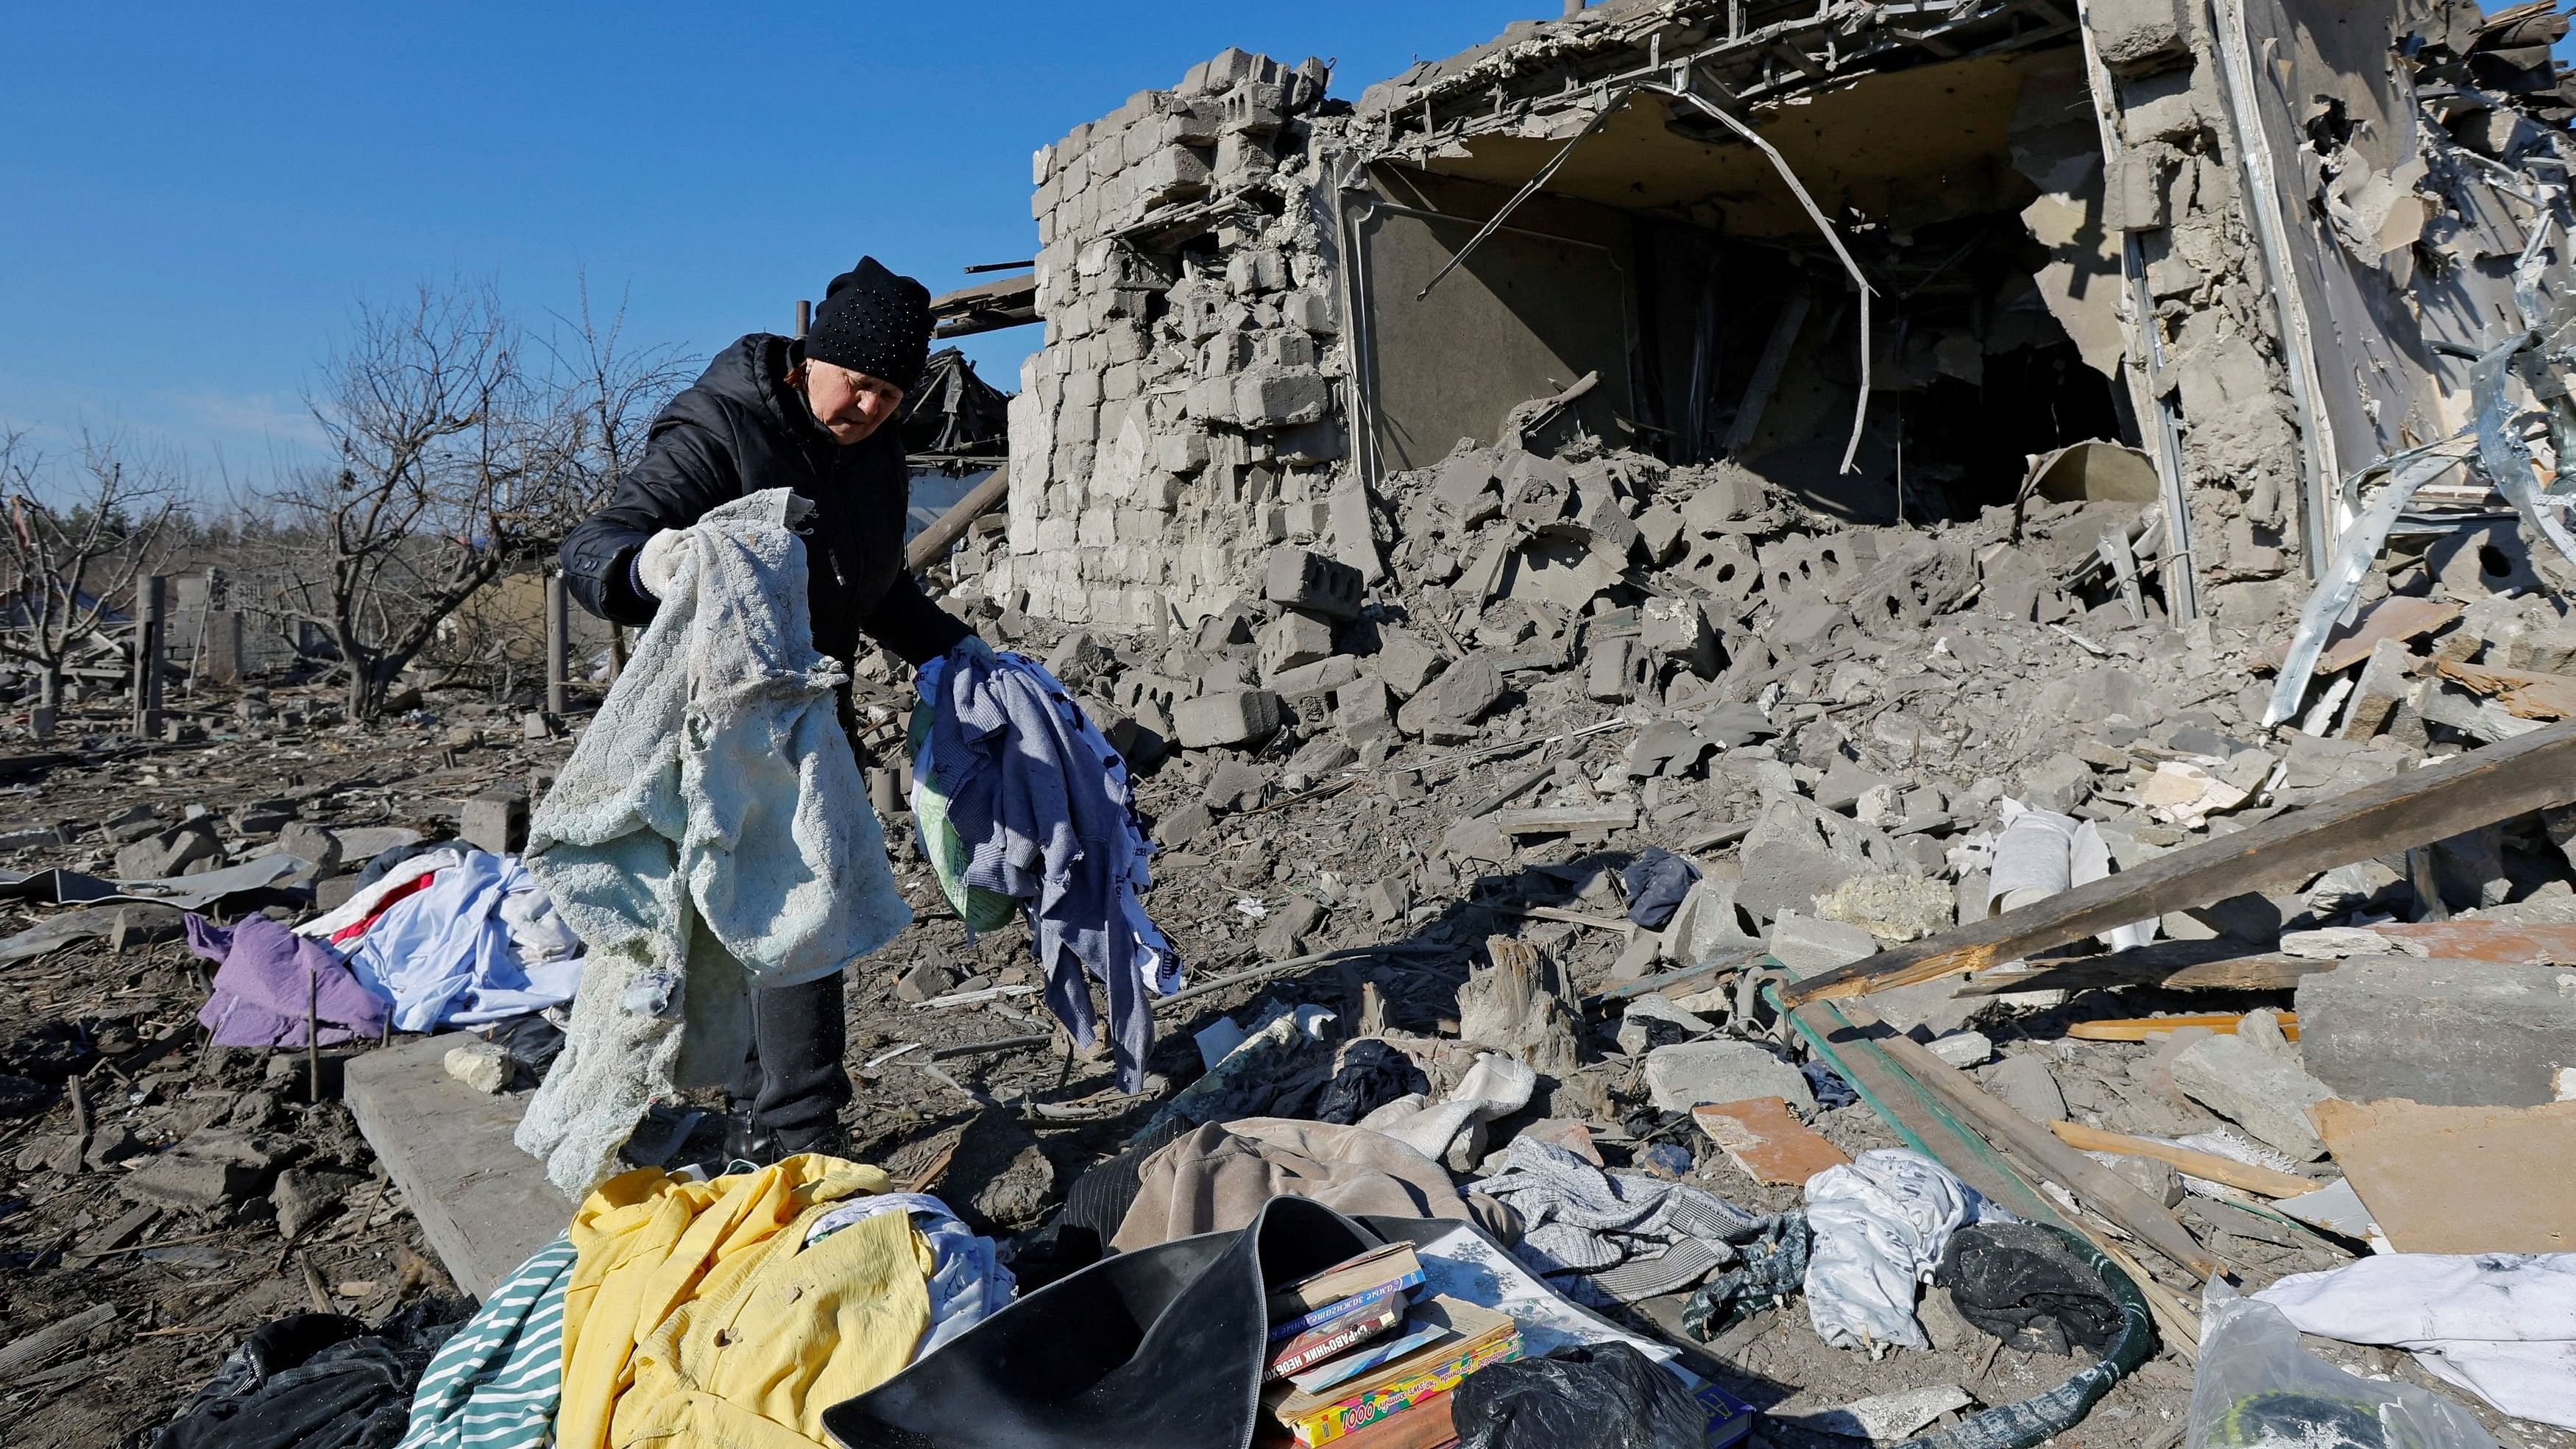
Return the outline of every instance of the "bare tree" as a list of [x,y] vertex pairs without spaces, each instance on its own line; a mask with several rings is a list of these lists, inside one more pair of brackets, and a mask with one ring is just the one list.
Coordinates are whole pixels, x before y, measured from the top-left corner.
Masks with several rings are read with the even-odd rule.
[[454,611],[508,567],[549,553],[635,455],[646,419],[677,365],[665,353],[622,351],[616,323],[594,327],[586,303],[572,337],[533,347],[490,288],[424,286],[400,306],[361,307],[349,345],[328,362],[326,384],[307,402],[338,455],[332,467],[298,471],[267,495],[285,565],[303,582],[301,615],[329,634],[340,656],[352,718],[378,715],[402,671],[434,645]]
[[562,532],[603,506],[618,480],[643,457],[651,421],[672,396],[689,382],[697,364],[670,345],[636,348],[625,342],[626,297],[604,321],[593,313],[585,274],[580,280],[578,312],[571,317],[557,316],[557,328],[547,341],[561,464],[555,474],[562,492],[553,500]]
[[5,568],[5,615],[0,617],[0,652],[34,664],[38,679],[37,734],[48,735],[62,700],[64,675],[75,658],[104,640],[120,605],[132,605],[136,580],[158,560],[180,501],[176,467],[162,460],[135,457],[118,438],[83,436],[76,459],[57,466],[41,456],[19,432],[0,435],[0,490],[6,493],[7,520],[0,528],[0,568]]

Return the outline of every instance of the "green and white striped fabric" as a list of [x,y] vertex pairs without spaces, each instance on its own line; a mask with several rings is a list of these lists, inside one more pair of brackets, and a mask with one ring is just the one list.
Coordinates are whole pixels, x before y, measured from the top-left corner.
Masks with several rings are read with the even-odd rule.
[[564,1305],[577,1254],[567,1238],[560,1238],[531,1257],[487,1299],[475,1316],[442,1346],[423,1373],[400,1449],[536,1449],[550,1443],[562,1386]]

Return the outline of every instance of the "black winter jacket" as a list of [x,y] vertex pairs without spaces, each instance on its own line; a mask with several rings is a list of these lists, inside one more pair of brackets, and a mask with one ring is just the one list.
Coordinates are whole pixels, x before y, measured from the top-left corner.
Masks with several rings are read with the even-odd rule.
[[688,527],[709,510],[752,492],[787,486],[816,505],[801,530],[807,544],[810,608],[815,646],[847,665],[857,657],[862,633],[917,665],[941,655],[972,631],[925,596],[903,562],[909,480],[898,425],[889,424],[860,444],[842,447],[815,421],[801,393],[784,381],[799,356],[797,345],[780,336],[753,333],[727,349],[653,421],[644,458],[620,480],[608,505],[567,536],[559,552],[569,589],[584,609],[610,621],[639,627],[651,622],[657,602],[635,588],[629,566],[642,545],[658,530]]

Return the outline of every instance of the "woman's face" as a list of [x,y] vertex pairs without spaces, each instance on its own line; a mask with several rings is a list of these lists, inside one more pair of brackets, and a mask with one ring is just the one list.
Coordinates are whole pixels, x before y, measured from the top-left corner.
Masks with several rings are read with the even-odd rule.
[[804,391],[813,415],[840,446],[861,443],[899,413],[904,394],[901,389],[871,376],[816,359],[805,363]]

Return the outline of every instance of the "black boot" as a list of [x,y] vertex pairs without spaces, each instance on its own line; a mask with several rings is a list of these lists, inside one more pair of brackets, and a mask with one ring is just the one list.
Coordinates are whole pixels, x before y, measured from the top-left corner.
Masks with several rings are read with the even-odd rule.
[[849,1144],[838,1115],[853,1093],[844,1065],[843,977],[835,974],[796,986],[752,993],[753,1048],[731,1086],[726,1155],[763,1166],[805,1151],[845,1156]]
[[724,1149],[727,1165],[738,1160],[759,1167],[771,1166],[785,1158],[806,1152],[838,1157],[848,1157],[849,1135],[836,1119],[814,1126],[780,1130],[764,1125],[749,1104],[738,1103],[728,1112]]

